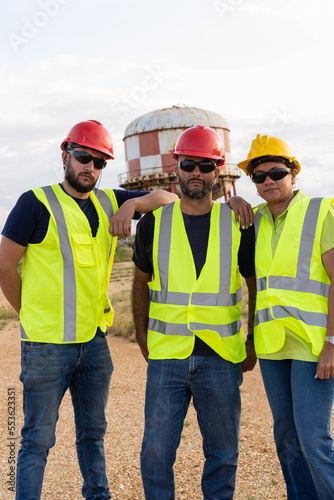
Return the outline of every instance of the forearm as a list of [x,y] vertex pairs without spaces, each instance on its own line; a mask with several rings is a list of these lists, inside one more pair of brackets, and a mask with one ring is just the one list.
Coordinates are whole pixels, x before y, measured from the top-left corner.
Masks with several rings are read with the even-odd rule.
[[21,259],[25,251],[25,247],[18,244],[4,236],[3,235],[0,245],[0,285],[5,296],[8,301],[18,314],[21,307],[21,278],[17,270],[17,265]]
[[[330,281],[328,300],[328,308],[327,323],[326,336],[334,337],[334,247],[323,254],[322,255],[322,260]],[[324,341],[324,345],[319,357],[317,367],[316,378],[323,379],[327,379],[334,376],[334,347],[329,341]]]
[[248,291],[248,334],[253,334],[254,332],[254,319],[255,315],[256,297],[256,280],[255,276],[251,277],[246,279],[246,280]]
[[243,372],[251,371],[256,364],[257,359],[254,346],[253,331],[254,333],[254,316],[255,312],[256,292],[256,281],[255,276],[246,279],[248,290],[248,332],[246,342],[246,359],[242,363],[242,368]]
[[6,270],[0,269],[0,284],[4,295],[7,300],[17,313],[19,313],[21,306],[21,278],[16,270]]
[[161,206],[177,200],[178,199],[177,195],[168,192],[164,190],[156,190],[147,195],[128,199],[128,200],[123,203],[110,220],[109,231],[113,236],[128,237],[131,233],[131,221],[136,211],[142,214],[153,211]]
[[126,201],[125,203],[129,203],[133,208],[134,212],[145,213],[153,211],[161,206],[178,200],[178,195],[168,192],[164,190],[154,190],[147,195],[134,198]]
[[[324,341],[324,345],[321,353],[319,357],[317,365],[316,378],[322,379],[326,379],[334,377],[334,347],[329,341]],[[327,325],[326,336],[330,337],[334,336],[334,319],[333,315],[334,301],[334,283],[332,282],[329,289],[328,304],[328,310]]]
[[135,274],[133,283],[132,296],[132,308],[133,316],[136,332],[136,338],[145,359],[148,360],[147,338],[148,324],[150,302],[149,291],[148,285],[137,277],[138,270]]
[[132,309],[135,327],[137,332],[142,336],[147,336],[147,332],[149,312],[149,306],[150,302],[149,295],[149,291],[148,287],[145,288],[141,286],[134,280],[132,298]]

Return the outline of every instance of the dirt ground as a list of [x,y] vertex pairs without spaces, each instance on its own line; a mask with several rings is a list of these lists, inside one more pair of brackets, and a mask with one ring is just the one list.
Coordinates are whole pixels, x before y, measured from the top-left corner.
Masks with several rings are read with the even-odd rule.
[[[143,429],[143,417],[146,370],[146,364],[136,344],[121,338],[109,336],[108,340],[115,369],[113,374],[107,411],[108,427],[105,443],[107,470],[112,499],[144,500],[140,475],[139,458]],[[276,456],[272,434],[272,420],[258,366],[252,372],[245,375],[241,390],[242,400],[242,413],[239,463],[236,487],[235,500],[275,499],[282,500],[287,496],[279,464]],[[11,319],[0,331],[1,362],[0,367],[0,500],[14,500],[15,494],[10,490],[13,473],[12,465],[16,460],[23,420],[22,407],[22,388],[19,380],[20,362],[19,322]],[[44,480],[42,500],[80,500],[81,496],[81,477],[76,458],[74,420],[70,396],[67,392],[62,403],[57,428],[57,442],[50,452]],[[202,498],[200,485],[203,460],[202,443],[194,409],[191,404],[187,415],[175,466],[176,496],[178,500],[198,500]],[[0,293],[0,307],[9,307]],[[15,394],[15,415],[9,415],[12,411],[13,394]],[[127,283],[119,283],[118,287],[124,287]]]

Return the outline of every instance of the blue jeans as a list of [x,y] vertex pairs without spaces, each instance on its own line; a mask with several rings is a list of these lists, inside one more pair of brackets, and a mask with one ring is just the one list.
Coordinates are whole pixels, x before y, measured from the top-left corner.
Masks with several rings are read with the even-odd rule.
[[24,421],[21,444],[18,456],[16,495],[16,500],[40,500],[45,467],[49,450],[55,443],[55,430],[61,402],[66,390],[70,389],[74,410],[76,430],[76,445],[79,464],[84,481],[82,491],[83,497],[90,500],[103,500],[111,498],[106,477],[104,447],[103,440],[107,426],[105,411],[113,366],[106,338],[96,336],[90,342],[77,344],[51,344],[23,341],[21,348],[21,380],[23,384],[23,399]]
[[270,360],[260,359],[260,365],[265,388],[273,416],[274,422],[274,434],[277,452],[287,487],[288,500],[304,500],[308,499],[329,500],[334,500],[334,458],[333,441],[330,434],[331,413],[333,404],[334,386],[334,379],[322,380],[314,379],[317,363],[292,360]]
[[180,441],[183,425],[192,395],[203,440],[203,451],[206,459],[202,479],[202,489],[205,500],[224,499],[232,499],[235,487],[235,481],[238,457],[238,448],[241,404],[239,387],[242,382],[242,373],[240,364],[233,364],[217,356],[201,356],[191,355],[188,359],[148,360],[145,412],[145,429],[141,455],[141,470],[146,500],[170,500],[175,498],[173,466]]

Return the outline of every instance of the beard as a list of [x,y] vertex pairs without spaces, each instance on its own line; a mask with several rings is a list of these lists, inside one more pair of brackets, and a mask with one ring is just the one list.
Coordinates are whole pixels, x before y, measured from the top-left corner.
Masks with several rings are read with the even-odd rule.
[[[65,178],[69,185],[78,192],[81,193],[85,193],[89,192],[93,190],[98,180],[98,179],[94,180],[90,183],[85,182],[85,183],[81,182],[80,176],[81,174],[76,175],[73,168],[71,164],[71,158],[70,156],[67,166],[65,170]],[[85,175],[89,175],[87,172]]]
[[215,181],[215,179],[213,179],[205,183],[205,182],[201,180],[202,181],[203,185],[202,189],[198,188],[194,188],[192,189],[188,187],[188,183],[192,180],[194,180],[195,179],[191,179],[187,181],[181,180],[181,178],[179,178],[179,183],[181,191],[189,198],[199,200],[204,198],[209,195],[210,192],[212,192],[213,185]]

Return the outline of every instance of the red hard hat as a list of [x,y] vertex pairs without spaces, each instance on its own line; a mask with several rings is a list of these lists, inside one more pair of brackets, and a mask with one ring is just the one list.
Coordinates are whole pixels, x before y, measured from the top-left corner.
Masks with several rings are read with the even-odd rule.
[[197,125],[187,129],[178,137],[174,150],[173,148],[173,158],[177,160],[179,155],[195,156],[200,157],[211,158],[217,161],[217,165],[223,165],[225,161],[224,148],[222,139],[217,132],[207,126]]
[[113,143],[110,135],[107,129],[99,122],[95,120],[88,120],[79,123],[72,127],[68,135],[61,144],[61,149],[65,151],[66,145],[68,143],[75,143],[84,147],[96,150],[105,154],[108,159],[114,159]]

